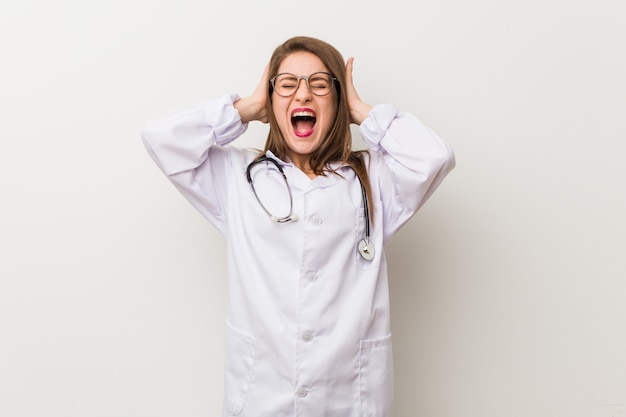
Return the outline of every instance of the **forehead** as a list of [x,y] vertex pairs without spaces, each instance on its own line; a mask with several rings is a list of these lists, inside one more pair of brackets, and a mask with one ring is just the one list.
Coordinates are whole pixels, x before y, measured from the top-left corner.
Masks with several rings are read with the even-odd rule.
[[314,54],[302,51],[293,53],[284,58],[279,67],[278,73],[290,73],[296,75],[309,75],[315,72],[328,72],[328,70],[320,58]]

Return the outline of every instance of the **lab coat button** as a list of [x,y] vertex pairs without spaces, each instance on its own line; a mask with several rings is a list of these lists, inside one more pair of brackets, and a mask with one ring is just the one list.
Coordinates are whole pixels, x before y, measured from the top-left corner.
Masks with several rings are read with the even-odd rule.
[[308,281],[311,282],[315,282],[317,279],[317,275],[315,272],[311,271],[308,271],[305,276]]
[[320,226],[323,222],[320,216],[315,215],[311,217],[311,221],[314,226]]
[[308,393],[308,391],[303,387],[299,387],[295,393],[297,397],[302,398],[306,397]]
[[306,331],[302,333],[302,340],[305,342],[309,342],[313,340],[313,332],[309,330]]

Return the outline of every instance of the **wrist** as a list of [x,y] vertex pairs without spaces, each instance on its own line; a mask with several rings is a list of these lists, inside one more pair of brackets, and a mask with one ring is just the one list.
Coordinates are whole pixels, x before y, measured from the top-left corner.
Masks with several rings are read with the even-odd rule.
[[248,123],[255,120],[258,120],[259,114],[258,110],[258,106],[251,97],[245,97],[247,98],[242,98],[234,102],[233,105],[239,113],[242,123]]
[[356,124],[360,125],[368,116],[373,107],[371,105],[361,102],[360,102],[351,110],[352,120]]

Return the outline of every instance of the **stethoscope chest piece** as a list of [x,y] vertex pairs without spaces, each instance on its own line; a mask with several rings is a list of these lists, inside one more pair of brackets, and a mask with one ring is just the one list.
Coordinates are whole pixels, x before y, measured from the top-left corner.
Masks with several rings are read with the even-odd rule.
[[365,260],[370,261],[374,258],[375,254],[374,246],[366,239],[361,239],[358,244],[358,250],[360,254]]

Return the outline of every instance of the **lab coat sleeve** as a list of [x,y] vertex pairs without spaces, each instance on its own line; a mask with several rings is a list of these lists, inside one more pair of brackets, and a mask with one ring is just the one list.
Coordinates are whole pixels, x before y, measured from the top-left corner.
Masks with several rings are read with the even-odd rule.
[[232,104],[239,98],[234,93],[218,99],[208,101],[164,115],[147,123],[142,132],[143,141],[152,158],[167,177],[198,211],[224,234],[225,220],[228,185],[229,159],[233,150],[223,146],[231,142],[247,130],[247,124],[242,123],[238,112]]
[[423,124],[414,116],[408,113],[399,113],[393,105],[378,105],[373,108],[367,118],[360,126],[359,130],[365,142],[370,147],[370,172],[374,177],[370,181],[378,181],[379,198],[383,211],[382,215],[385,243],[425,203],[446,176],[455,167],[455,157],[451,147],[434,132]]

